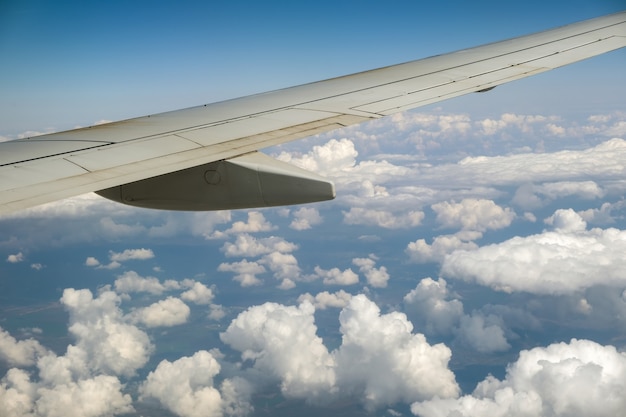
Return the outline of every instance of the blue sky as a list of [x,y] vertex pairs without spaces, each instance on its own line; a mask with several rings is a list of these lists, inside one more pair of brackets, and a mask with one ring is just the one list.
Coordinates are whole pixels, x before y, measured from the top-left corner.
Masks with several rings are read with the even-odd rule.
[[[0,52],[5,58],[1,76],[3,131],[16,135],[26,130],[63,129],[104,119],[113,120],[163,111],[250,94],[406,61],[506,38],[620,10],[623,5],[620,1],[585,2],[457,2],[431,3],[400,1],[385,5],[372,1],[299,3],[271,2],[185,2],[184,6],[173,7],[166,2],[135,2],[132,7],[126,2],[67,2],[21,1],[3,2]],[[616,57],[606,57],[581,65],[576,72],[589,73],[580,89],[594,79],[594,89],[608,90],[617,72]],[[596,70],[606,67],[613,69],[598,78]],[[555,79],[571,78],[569,71]],[[546,84],[552,75],[544,75]]]
[[[0,408],[20,415],[280,415],[334,413],[386,416],[492,415],[613,415],[626,408],[626,311],[624,165],[626,154],[626,51],[622,50],[495,89],[488,94],[471,95],[266,150],[272,156],[332,178],[339,193],[333,202],[284,208],[203,213],[174,213],[127,208],[90,194],[0,217]],[[241,2],[66,2],[22,1],[0,4],[0,140],[171,110],[384,66],[545,29],[624,9],[623,1],[517,2],[320,2],[301,4]]]

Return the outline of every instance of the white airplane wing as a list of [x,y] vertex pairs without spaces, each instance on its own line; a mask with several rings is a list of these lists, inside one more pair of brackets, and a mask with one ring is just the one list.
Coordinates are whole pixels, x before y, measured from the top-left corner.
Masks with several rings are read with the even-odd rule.
[[0,214],[92,191],[121,202],[138,206],[169,209],[202,210],[270,206],[323,200],[335,197],[333,185],[320,177],[268,157],[256,151],[265,147],[386,116],[398,112],[472,92],[486,91],[500,84],[536,74],[626,46],[626,11],[530,35],[375,70],[212,104],[80,129],[0,143]]

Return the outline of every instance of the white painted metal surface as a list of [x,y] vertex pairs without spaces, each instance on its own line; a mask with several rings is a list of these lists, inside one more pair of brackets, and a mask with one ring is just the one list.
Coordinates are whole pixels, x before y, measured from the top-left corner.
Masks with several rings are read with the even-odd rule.
[[0,144],[0,213],[7,212],[86,192],[99,190],[237,156],[272,145],[384,116],[400,111],[491,87],[551,69],[626,46],[626,11],[543,32],[457,52],[343,77],[213,104],[108,124]]

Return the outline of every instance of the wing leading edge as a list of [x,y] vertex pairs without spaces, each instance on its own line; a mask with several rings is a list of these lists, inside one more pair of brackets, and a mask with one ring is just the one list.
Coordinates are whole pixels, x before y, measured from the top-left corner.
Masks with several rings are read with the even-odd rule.
[[269,146],[381,117],[472,92],[485,91],[498,85],[546,71],[626,46],[626,11],[521,37],[393,66],[299,86],[197,107],[64,132],[0,143],[0,214],[92,191],[107,189],[159,176],[170,180],[178,176],[168,174],[219,161],[232,159]]

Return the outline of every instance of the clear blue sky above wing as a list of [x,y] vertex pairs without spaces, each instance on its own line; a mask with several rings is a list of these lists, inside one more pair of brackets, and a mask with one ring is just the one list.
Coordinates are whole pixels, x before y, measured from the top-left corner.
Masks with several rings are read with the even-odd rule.
[[0,144],[0,211],[7,212],[90,191],[94,191],[175,171],[218,160],[231,158],[251,151],[344,126],[382,117],[397,112],[502,84],[626,46],[626,11],[540,33],[457,52],[324,81],[178,111]]

